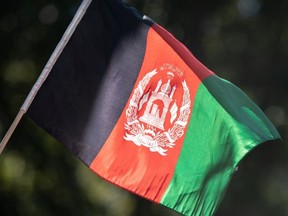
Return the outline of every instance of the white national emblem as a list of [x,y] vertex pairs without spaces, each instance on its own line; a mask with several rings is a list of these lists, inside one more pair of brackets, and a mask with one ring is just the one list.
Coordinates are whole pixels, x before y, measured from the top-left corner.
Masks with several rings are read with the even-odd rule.
[[[183,136],[185,128],[188,122],[190,111],[191,102],[190,99],[190,92],[185,80],[182,81],[180,86],[179,86],[171,81],[175,76],[182,78],[183,72],[173,65],[167,64],[162,65],[159,72],[155,69],[145,75],[143,79],[139,83],[137,87],[134,91],[128,107],[126,111],[126,115],[127,121],[125,125],[125,128],[127,132],[124,137],[124,140],[131,141],[138,146],[144,146],[150,149],[151,152],[157,152],[163,156],[167,155],[168,148],[173,148],[177,139]],[[153,86],[148,89],[146,87],[154,76],[159,73],[165,73],[169,79],[163,83],[162,79],[158,80],[157,86],[152,90]],[[173,97],[177,89],[182,87],[183,91],[182,102],[180,109],[177,105],[177,101]],[[167,121],[171,127],[165,129],[165,122]],[[140,118],[138,115],[143,108]],[[169,119],[167,119],[167,114],[170,112]]]

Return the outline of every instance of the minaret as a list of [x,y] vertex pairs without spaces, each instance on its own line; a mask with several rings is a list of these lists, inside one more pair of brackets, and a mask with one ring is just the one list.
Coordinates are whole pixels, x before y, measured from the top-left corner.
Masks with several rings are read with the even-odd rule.
[[152,93],[147,103],[147,105],[144,114],[140,117],[140,121],[144,122],[159,129],[164,130],[164,126],[165,118],[167,114],[169,106],[171,102],[177,86],[173,86],[172,92],[171,89],[170,80],[169,78],[168,82],[162,85],[162,80],[159,81],[157,85],[155,90]]

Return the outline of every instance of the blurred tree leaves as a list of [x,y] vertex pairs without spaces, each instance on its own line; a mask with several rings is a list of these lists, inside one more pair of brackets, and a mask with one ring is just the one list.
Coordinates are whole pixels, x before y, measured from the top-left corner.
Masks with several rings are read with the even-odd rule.
[[[288,178],[287,139],[288,77],[288,16],[287,12],[288,4],[286,0],[218,0],[214,1],[196,0],[126,0],[126,2],[134,6],[168,29],[192,51],[195,56],[218,75],[235,83],[247,93],[265,112],[278,129],[284,141],[265,143],[251,152],[239,165],[239,170],[234,175],[225,197],[216,215],[262,215],[288,215]],[[19,215],[23,216],[40,215],[105,215],[110,216],[147,215],[156,216],[178,215],[177,213],[133,195],[107,183],[95,175],[58,143],[28,119],[24,118],[0,158],[0,216]],[[0,136],[3,137],[24,100],[72,18],[80,3],[78,0],[41,0],[11,0],[3,2],[0,11]]]

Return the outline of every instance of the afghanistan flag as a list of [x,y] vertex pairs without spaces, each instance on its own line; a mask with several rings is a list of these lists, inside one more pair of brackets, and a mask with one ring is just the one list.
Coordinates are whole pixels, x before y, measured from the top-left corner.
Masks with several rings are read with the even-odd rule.
[[239,89],[229,82],[220,78],[198,61],[189,50],[164,29],[134,9],[126,6],[119,0],[93,0],[72,36],[28,110],[27,113],[34,121],[62,143],[96,173],[111,183],[152,201],[160,203],[185,215],[212,215],[222,198],[234,170],[241,159],[257,145],[265,141],[279,138],[278,132],[259,108]]

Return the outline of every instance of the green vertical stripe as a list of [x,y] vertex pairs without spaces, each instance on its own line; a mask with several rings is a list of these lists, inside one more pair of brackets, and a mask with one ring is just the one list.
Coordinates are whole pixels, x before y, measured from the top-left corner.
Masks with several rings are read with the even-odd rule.
[[232,84],[216,76],[210,76],[204,80],[198,89],[194,104],[191,120],[173,178],[166,192],[161,201],[161,203],[186,215],[199,215],[204,216],[212,214],[222,198],[234,169],[242,158],[254,147],[258,144],[271,139],[279,138],[279,134],[274,127],[259,108],[240,90]]

